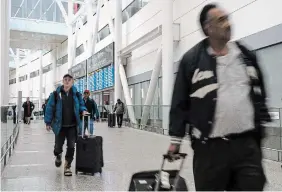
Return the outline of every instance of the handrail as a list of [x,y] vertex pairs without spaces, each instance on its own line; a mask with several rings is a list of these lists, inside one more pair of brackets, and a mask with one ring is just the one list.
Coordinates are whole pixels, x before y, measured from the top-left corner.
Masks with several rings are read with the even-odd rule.
[[[6,166],[7,162],[7,155],[9,155],[9,158],[12,154],[12,148],[14,149],[17,142],[18,137],[19,133],[19,124],[16,124],[15,128],[14,126],[13,134],[10,135],[9,138],[4,144],[1,149],[1,170],[3,171],[2,169]],[[4,159],[4,164],[2,168],[2,162]],[[3,152],[4,150],[4,148],[6,148],[5,152]]]

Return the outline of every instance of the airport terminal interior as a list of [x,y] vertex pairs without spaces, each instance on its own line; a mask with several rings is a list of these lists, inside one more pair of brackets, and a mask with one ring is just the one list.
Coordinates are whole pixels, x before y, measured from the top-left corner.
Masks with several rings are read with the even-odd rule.
[[[264,191],[282,191],[282,40],[282,0],[216,0],[212,1],[208,0],[0,0],[1,46],[0,50],[1,68],[1,191],[128,191],[132,175],[140,171],[160,170],[163,156],[167,151],[170,144],[169,127],[169,114],[175,80],[180,62],[184,54],[205,38],[199,22],[199,15],[203,7],[210,3],[216,3],[225,10],[229,17],[232,32],[231,41],[239,41],[255,53],[264,76],[267,95],[267,105],[272,121],[265,124],[266,136],[262,142],[263,166],[267,180]],[[83,95],[87,89],[92,99],[96,102],[100,118],[94,122],[94,136],[102,136],[104,165],[101,172],[94,175],[82,173],[75,174],[76,157],[71,167],[73,173],[71,177],[64,176],[64,170],[55,166],[54,148],[55,136],[52,131],[48,132],[44,120],[43,106],[58,87],[63,85],[63,77],[67,74],[72,77],[77,91]],[[185,180],[189,190],[195,191],[193,168],[193,152],[188,134],[183,140],[181,152],[188,154],[180,174]],[[114,111],[118,98],[125,104],[122,127],[109,126],[110,116]],[[28,100],[34,104],[34,108],[31,112],[30,123],[26,123],[23,105]],[[179,161],[164,164],[169,169],[178,169]],[[63,157],[66,152],[66,146],[64,146]]]

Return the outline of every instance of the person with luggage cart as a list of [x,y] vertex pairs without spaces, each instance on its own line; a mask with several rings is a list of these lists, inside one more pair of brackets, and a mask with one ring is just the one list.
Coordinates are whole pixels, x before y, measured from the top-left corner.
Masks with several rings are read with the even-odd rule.
[[98,108],[96,102],[92,99],[90,97],[90,92],[89,90],[85,90],[84,93],[84,98],[83,98],[85,106],[86,106],[87,110],[90,114],[90,124],[89,122],[90,127],[88,127],[88,118],[85,118],[85,127],[84,131],[85,133],[86,129],[91,133],[89,134],[93,134],[94,128],[93,122],[96,120],[98,121],[99,119],[99,113]]
[[66,74],[63,78],[63,85],[58,87],[50,96],[46,108],[45,115],[44,119],[46,126],[47,131],[53,130],[55,137],[54,155],[56,156],[55,163],[56,167],[60,167],[62,163],[62,158],[63,146],[66,138],[67,142],[67,149],[65,157],[64,176],[72,176],[71,166],[74,156],[75,149],[75,145],[77,138],[78,134],[80,134],[82,127],[82,123],[80,119],[80,114],[84,115],[88,115],[87,109],[84,104],[82,96],[73,85],[73,78],[70,74]]
[[264,137],[264,123],[271,121],[266,104],[266,91],[264,85],[263,76],[255,55],[239,42],[230,42],[231,34],[231,26],[228,18],[228,14],[216,4],[208,4],[202,8],[199,21],[203,31],[207,38],[203,40],[186,53],[184,55],[180,63],[174,87],[170,112],[169,134],[171,137],[171,143],[168,150],[171,161],[179,151],[182,139],[185,135],[186,126],[188,123],[190,128],[189,133],[191,140],[191,146],[194,151],[193,164],[193,169],[195,184],[196,191],[226,191],[230,190],[241,191],[262,191],[264,187],[266,180],[262,165],[262,158],[261,141]]
[[117,99],[117,102],[114,108],[113,112],[116,113],[118,127],[120,128],[122,127],[123,117],[123,116],[125,112],[125,107],[123,102],[119,99]]

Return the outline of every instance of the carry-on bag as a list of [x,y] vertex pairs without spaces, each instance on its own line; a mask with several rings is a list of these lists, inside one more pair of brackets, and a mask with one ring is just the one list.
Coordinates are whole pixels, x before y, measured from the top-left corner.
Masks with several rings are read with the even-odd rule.
[[129,188],[129,191],[188,191],[188,188],[185,181],[183,177],[180,176],[180,171],[182,170],[185,159],[187,155],[188,154],[182,153],[178,154],[178,156],[181,161],[180,168],[177,170],[164,170],[164,166],[165,162],[169,157],[168,155],[163,155],[163,159],[161,167],[161,170],[147,171],[136,173],[132,176]]
[[[82,118],[82,128],[81,135],[78,136],[76,147],[76,160],[75,173],[81,172],[86,173],[90,173],[93,175],[98,172],[102,174],[102,167],[104,166],[103,157],[103,138],[100,136],[95,136],[92,134],[89,136],[85,136],[84,132],[85,126],[84,115]],[[90,116],[87,115],[88,119],[88,127],[90,127]]]
[[116,116],[115,113],[109,113],[108,118],[108,127],[115,127],[116,120]]

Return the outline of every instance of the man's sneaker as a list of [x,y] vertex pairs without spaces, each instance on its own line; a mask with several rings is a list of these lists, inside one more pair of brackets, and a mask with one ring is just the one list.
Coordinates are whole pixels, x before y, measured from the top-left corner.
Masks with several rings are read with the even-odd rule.
[[66,176],[72,176],[72,172],[70,168],[71,166],[67,163],[69,162],[65,161],[64,174]]
[[60,167],[62,163],[61,157],[63,156],[60,154],[58,156],[57,154],[55,161],[55,165],[56,167]]

